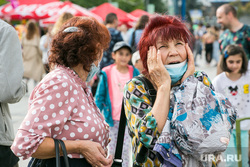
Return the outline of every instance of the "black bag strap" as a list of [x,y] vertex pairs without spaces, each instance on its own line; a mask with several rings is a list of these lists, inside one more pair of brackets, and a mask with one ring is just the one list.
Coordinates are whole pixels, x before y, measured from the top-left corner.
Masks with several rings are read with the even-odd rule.
[[[119,128],[117,140],[116,149],[115,153],[114,160],[112,167],[116,167],[120,166],[121,167],[122,165],[122,161],[123,161],[121,157],[122,156],[123,144],[125,130],[126,124],[126,118],[124,106],[124,101],[125,99],[123,97],[122,102],[121,112],[120,119]],[[152,100],[152,104],[154,104],[156,97],[156,91],[153,86],[151,82],[145,77],[141,75],[134,77],[136,78],[143,82],[143,83],[145,86],[145,88]],[[146,147],[145,147],[139,152],[137,156],[138,156],[139,154],[140,156],[140,152],[145,152],[145,153],[141,153],[142,154],[145,154],[143,155],[138,157],[138,158],[135,159],[139,161],[144,161],[144,158],[140,158],[140,157],[144,157],[147,149],[145,150]]]
[[132,48],[135,44],[135,31],[137,30],[134,30],[132,35],[132,39],[131,46]]
[[60,167],[61,166],[60,163],[60,156],[59,143],[57,139],[54,139],[55,148],[56,156],[56,167]]
[[[64,142],[62,140],[58,140],[61,146],[63,153],[64,160],[65,164],[66,167],[69,167],[69,161],[67,156],[67,152]],[[60,154],[60,153],[59,152],[59,154]]]
[[[65,165],[65,167],[70,167],[69,165],[68,156],[67,158],[67,153],[65,145],[63,141],[58,139],[54,139],[55,146],[56,158],[56,167],[60,167],[61,166],[60,163],[60,154],[59,145],[61,145],[61,147],[63,154]],[[31,164],[30,167],[44,167],[46,162],[46,159],[40,159],[34,158],[34,159]]]
[[121,157],[122,156],[123,144],[125,130],[126,124],[126,119],[124,107],[124,99],[123,97],[122,102],[121,112],[120,119],[119,128],[117,140],[116,149],[114,158],[113,162],[114,161],[112,166],[117,166],[115,167],[119,166],[121,167],[122,165],[122,161],[123,161]]
[[145,77],[141,75],[134,77],[136,78],[141,81],[142,81],[145,86],[145,89],[151,98],[152,102],[152,104],[154,104],[156,97],[157,92],[156,91],[152,83]]

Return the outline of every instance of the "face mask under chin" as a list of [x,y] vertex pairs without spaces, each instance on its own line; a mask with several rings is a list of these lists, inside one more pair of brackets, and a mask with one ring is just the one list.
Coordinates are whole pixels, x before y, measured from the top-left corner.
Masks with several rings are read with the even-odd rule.
[[171,85],[175,85],[180,79],[181,81],[181,79],[185,73],[187,69],[187,60],[186,60],[182,62],[181,63],[168,65],[164,65],[168,72],[171,78]]
[[99,63],[97,67],[94,63],[92,63],[90,68],[90,72],[88,74],[86,81],[87,82],[91,81],[91,80],[94,76],[99,70],[100,66],[99,68],[100,64]]

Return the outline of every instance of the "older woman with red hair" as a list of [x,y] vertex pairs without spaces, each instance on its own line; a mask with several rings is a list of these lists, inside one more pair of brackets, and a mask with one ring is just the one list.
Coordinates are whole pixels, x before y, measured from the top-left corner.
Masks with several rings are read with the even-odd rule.
[[[153,149],[162,132],[165,127],[165,123],[170,120],[173,114],[173,109],[170,104],[171,93],[174,87],[178,87],[188,77],[195,74],[194,59],[190,47],[193,41],[193,36],[182,21],[178,18],[174,16],[160,15],[154,15],[149,21],[144,30],[139,43],[139,50],[141,59],[145,70],[142,73],[141,78],[144,78],[144,82],[140,79],[136,78],[131,79],[125,86],[124,97],[125,114],[128,122],[128,127],[131,133],[134,159],[134,166],[160,167],[162,163],[156,153]],[[156,90],[155,101],[150,91],[150,87],[144,83],[151,83],[154,90]],[[201,82],[205,79],[209,87],[211,82],[206,80],[201,74],[194,75],[201,78]],[[174,160],[172,158],[167,166],[175,166]],[[188,162],[184,163],[183,158],[179,165],[186,166]],[[202,166],[200,162],[189,164],[191,166],[200,165]],[[171,152],[181,159],[180,155],[174,154],[177,152]]]
[[109,140],[109,128],[95,103],[90,90],[86,84],[96,73],[103,54],[103,50],[109,46],[110,36],[106,27],[93,18],[89,17],[73,17],[65,23],[54,37],[52,43],[49,59],[49,63],[52,71],[46,75],[43,79],[34,89],[30,96],[28,113],[20,126],[13,144],[11,148],[16,155],[25,159],[32,157],[39,159],[46,159],[45,166],[55,166],[55,145],[53,139],[60,139],[64,141],[68,155],[70,166],[81,166],[110,167],[113,161],[111,156],[107,157],[107,147]]

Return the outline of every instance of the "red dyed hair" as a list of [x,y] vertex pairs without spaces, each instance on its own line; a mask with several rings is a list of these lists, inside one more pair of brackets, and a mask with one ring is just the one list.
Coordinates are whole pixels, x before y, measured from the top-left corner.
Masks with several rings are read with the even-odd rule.
[[[99,58],[101,51],[108,48],[110,40],[110,35],[108,30],[104,24],[100,23],[95,19],[91,17],[73,17],[63,24],[58,33],[54,36],[51,47],[49,59],[49,63],[52,68],[56,64],[63,65],[67,67],[74,67],[78,65],[78,64],[82,64],[84,70],[89,72],[92,63]],[[80,30],[76,32],[62,32],[68,27],[76,27]]]
[[150,19],[148,23],[145,28],[138,45],[139,47],[140,56],[143,63],[143,65],[145,69],[142,73],[146,74],[148,73],[147,60],[147,53],[149,49],[150,46],[156,46],[156,41],[158,37],[161,37],[163,41],[168,41],[176,39],[184,41],[184,42],[189,44],[190,47],[193,43],[194,38],[192,34],[188,29],[185,24],[178,17],[174,16],[162,15],[157,14],[150,18]]

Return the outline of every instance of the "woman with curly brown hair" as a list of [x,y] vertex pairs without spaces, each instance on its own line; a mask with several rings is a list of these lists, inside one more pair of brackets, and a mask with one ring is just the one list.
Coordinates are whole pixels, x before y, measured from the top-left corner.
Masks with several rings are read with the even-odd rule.
[[12,149],[16,155],[25,159],[32,157],[40,159],[46,159],[46,166],[55,166],[55,145],[53,139],[60,139],[64,141],[68,154],[70,166],[96,166],[109,167],[112,163],[112,156],[107,157],[107,152],[106,148],[109,141],[108,130],[109,128],[95,103],[90,90],[86,84],[98,70],[98,65],[102,58],[103,50],[107,48],[110,40],[109,32],[105,26],[94,19],[89,17],[73,17],[65,23],[54,37],[52,42],[51,53],[49,57],[49,61],[52,71],[45,76],[43,80],[39,83],[33,91],[30,97],[28,114],[22,123],[17,133]]

